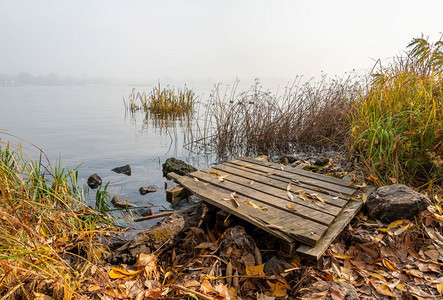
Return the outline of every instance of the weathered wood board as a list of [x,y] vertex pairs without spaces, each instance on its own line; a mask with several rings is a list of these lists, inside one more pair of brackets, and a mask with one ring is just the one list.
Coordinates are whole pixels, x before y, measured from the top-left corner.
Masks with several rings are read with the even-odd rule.
[[358,198],[359,188],[350,186],[343,180],[333,177],[302,170],[288,166],[242,157],[205,169],[181,176],[171,172],[167,175],[207,202],[216,206],[245,220],[284,241],[292,250],[295,246],[298,253],[318,259],[361,208],[363,202]]

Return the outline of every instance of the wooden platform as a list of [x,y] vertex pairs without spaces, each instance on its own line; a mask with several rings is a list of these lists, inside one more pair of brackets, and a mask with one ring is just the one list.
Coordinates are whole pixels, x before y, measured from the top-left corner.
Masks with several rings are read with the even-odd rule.
[[294,249],[298,253],[318,259],[337,236],[356,214],[362,205],[362,201],[358,198],[358,188],[349,186],[344,180],[283,165],[243,157],[183,176],[171,172],[167,175],[207,202],[216,206],[249,222],[284,241],[283,246],[288,255],[293,255]]

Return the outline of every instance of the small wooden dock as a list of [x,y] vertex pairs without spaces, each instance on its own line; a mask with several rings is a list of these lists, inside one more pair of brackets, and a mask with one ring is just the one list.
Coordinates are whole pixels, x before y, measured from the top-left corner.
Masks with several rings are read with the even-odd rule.
[[318,259],[337,236],[357,213],[362,205],[358,188],[348,185],[344,180],[283,165],[243,157],[182,176],[170,172],[168,176],[207,202],[240,218],[249,222],[282,240],[281,250],[290,256],[295,252]]

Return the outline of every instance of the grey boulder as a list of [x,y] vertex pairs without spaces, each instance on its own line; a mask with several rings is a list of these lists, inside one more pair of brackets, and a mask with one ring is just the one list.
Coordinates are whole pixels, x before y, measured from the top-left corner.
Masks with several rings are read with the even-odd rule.
[[369,196],[365,204],[365,209],[369,217],[372,218],[377,219],[383,222],[390,222],[401,219],[412,219],[427,207],[431,203],[428,197],[415,191],[403,184],[394,184],[392,185],[384,186],[377,189],[376,192]]
[[126,166],[117,167],[112,169],[111,171],[113,171],[120,174],[124,174],[128,176],[132,175],[131,174],[131,167],[128,165],[124,165]]
[[88,178],[87,182],[88,186],[92,189],[96,189],[98,187],[102,184],[102,180],[98,174],[94,173]]
[[197,169],[183,161],[175,158],[168,158],[162,166],[163,177],[164,175],[165,177],[168,173],[173,172],[179,175],[185,175],[192,172],[197,171]]

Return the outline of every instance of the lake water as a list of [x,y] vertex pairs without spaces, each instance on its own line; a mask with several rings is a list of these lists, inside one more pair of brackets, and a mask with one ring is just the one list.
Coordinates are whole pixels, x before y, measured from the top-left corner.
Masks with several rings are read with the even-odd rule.
[[[79,168],[80,185],[84,185],[91,174],[96,173],[100,175],[104,183],[110,182],[108,189],[113,197],[117,195],[126,198],[140,206],[153,203],[155,212],[170,206],[165,200],[164,182],[174,185],[162,176],[162,163],[169,157],[180,158],[198,167],[205,167],[211,163],[211,158],[191,153],[184,149],[186,128],[181,127],[179,121],[172,122],[169,127],[159,127],[151,120],[145,120],[144,114],[140,113],[131,118],[125,110],[123,98],[128,99],[132,86],[24,86],[22,87],[0,87],[0,140],[15,143],[21,141],[8,134],[17,136],[42,148],[53,164],[60,157],[64,167],[74,168],[81,164]],[[156,185],[160,188],[158,192],[141,196],[138,191],[140,186]],[[111,168],[130,164],[132,171],[131,176],[114,173]],[[142,229],[150,226],[159,220],[153,220],[130,224],[135,228]],[[39,152],[27,143],[22,141],[26,153],[35,158]],[[96,190],[90,190],[87,196],[88,202],[93,205]],[[149,92],[153,87],[145,87],[137,90]]]

